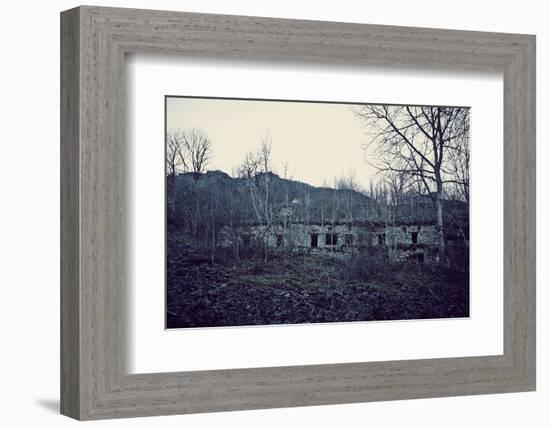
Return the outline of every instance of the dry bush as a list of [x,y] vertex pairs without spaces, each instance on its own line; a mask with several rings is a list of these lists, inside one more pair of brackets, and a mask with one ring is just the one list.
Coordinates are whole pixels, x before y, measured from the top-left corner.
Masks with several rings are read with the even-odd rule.
[[345,281],[362,281],[366,282],[375,281],[386,281],[393,273],[394,266],[385,253],[381,251],[371,251],[369,252],[361,252],[353,255],[341,262],[339,272],[341,279]]

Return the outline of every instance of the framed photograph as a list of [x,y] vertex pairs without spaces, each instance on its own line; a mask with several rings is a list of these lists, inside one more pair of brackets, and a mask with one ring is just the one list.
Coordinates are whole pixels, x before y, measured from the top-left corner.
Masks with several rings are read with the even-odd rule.
[[61,250],[61,412],[81,420],[525,391],[535,390],[535,36],[398,27],[83,6],[61,13]]

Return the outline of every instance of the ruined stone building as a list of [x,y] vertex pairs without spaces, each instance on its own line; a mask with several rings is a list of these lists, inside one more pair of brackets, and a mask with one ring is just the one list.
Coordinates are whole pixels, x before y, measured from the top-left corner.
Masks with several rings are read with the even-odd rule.
[[[272,250],[338,256],[362,253],[381,253],[394,260],[414,259],[426,263],[435,263],[438,252],[438,237],[435,207],[431,196],[421,196],[414,193],[400,195],[398,203],[391,203],[388,195],[375,198],[354,190],[312,186],[305,183],[281,178],[272,173],[257,176],[252,179],[234,178],[220,171],[210,171],[204,174],[179,174],[173,185],[178,190],[173,209],[168,211],[168,225],[177,228],[189,237],[189,244],[232,248],[236,254],[242,248],[253,249],[259,244]],[[469,221],[468,204],[460,201],[444,200],[443,210],[446,256],[452,262],[468,264]]]
[[[366,214],[358,218],[342,218],[334,219],[310,218],[305,221],[301,215],[295,215],[295,211],[299,208],[300,200],[293,200],[292,204],[298,206],[284,207],[268,230],[265,225],[253,222],[239,225],[232,235],[237,236],[244,247],[251,245],[254,239],[260,238],[267,243],[269,247],[276,251],[286,251],[305,252],[313,254],[329,254],[335,256],[344,256],[356,253],[367,252],[371,253],[380,252],[387,254],[391,259],[399,261],[414,259],[420,262],[431,263],[436,262],[438,253],[438,235],[433,204],[430,199],[415,196],[412,200],[408,200],[396,208],[394,212],[381,214],[375,209],[371,209],[371,215]],[[468,214],[466,204],[451,201],[445,203],[444,215],[445,221],[444,234],[448,256],[454,264],[467,262],[468,240]],[[225,243],[229,244],[226,231]]]

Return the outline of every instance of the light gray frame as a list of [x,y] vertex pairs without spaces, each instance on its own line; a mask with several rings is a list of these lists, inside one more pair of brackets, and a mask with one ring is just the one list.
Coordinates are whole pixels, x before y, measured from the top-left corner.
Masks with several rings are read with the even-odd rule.
[[[94,419],[297,406],[535,390],[535,36],[337,23],[83,6],[61,13],[61,413],[79,419]],[[125,282],[126,272],[124,94],[124,57],[130,52],[169,53],[196,57],[235,58],[352,65],[364,64],[429,67],[457,70],[490,70],[504,72],[504,355],[494,356],[359,363],[128,375],[125,370]]]

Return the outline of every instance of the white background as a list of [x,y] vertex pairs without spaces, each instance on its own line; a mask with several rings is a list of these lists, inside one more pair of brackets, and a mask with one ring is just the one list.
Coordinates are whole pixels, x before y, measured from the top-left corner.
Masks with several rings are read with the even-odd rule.
[[[502,354],[502,219],[503,215],[502,100],[502,76],[498,73],[481,73],[416,70],[393,70],[381,67],[365,67],[351,71],[337,67],[301,66],[299,70],[289,65],[251,62],[189,60],[145,55],[133,55],[127,59],[128,95],[127,103],[131,174],[131,193],[128,219],[131,224],[130,271],[130,372],[137,373],[298,365]],[[386,100],[391,103],[470,106],[472,118],[471,134],[472,146],[471,236],[471,314],[469,319],[439,319],[392,322],[355,322],[351,323],[164,330],[164,289],[159,285],[165,278],[164,235],[164,94],[280,99],[348,101]],[[351,142],[339,141],[339,150],[349,153]],[[310,148],[296,143],[292,153]],[[222,351],[204,351],[208,346]]]
[[[57,415],[59,374],[59,126],[59,11],[77,5],[70,1],[12,3],[3,4],[1,32],[2,47],[0,133],[2,148],[0,175],[2,206],[0,213],[0,250],[2,350],[0,357],[4,370],[0,389],[2,405],[1,422],[5,425],[35,425],[48,426],[67,425],[73,421]],[[543,119],[550,115],[547,77],[550,72],[548,13],[544,8],[544,2],[527,0],[520,2],[485,2],[465,0],[453,4],[431,1],[362,2],[343,0],[337,2],[301,1],[264,1],[224,0],[158,1],[96,1],[103,5],[296,18],[493,31],[537,33],[538,77],[538,218],[549,217],[548,175],[549,147],[543,143],[550,135]],[[160,425],[217,426],[298,425],[356,425],[459,426],[485,424],[504,426],[530,425],[545,426],[549,423],[550,379],[547,362],[549,341],[547,304],[549,293],[545,285],[550,277],[544,261],[548,258],[548,223],[538,222],[538,392],[314,407],[109,421],[104,424],[133,426]]]

